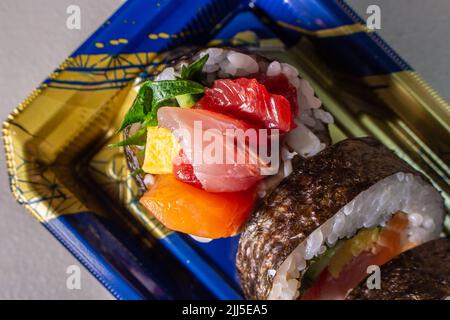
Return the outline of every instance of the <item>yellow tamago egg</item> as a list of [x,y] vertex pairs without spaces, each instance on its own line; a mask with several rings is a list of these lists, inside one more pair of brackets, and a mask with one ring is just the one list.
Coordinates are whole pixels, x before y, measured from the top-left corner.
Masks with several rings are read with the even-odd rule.
[[152,174],[167,174],[172,173],[172,161],[175,156],[179,154],[180,146],[176,139],[168,129],[157,127],[147,127],[147,136],[144,161],[142,168],[144,172]]

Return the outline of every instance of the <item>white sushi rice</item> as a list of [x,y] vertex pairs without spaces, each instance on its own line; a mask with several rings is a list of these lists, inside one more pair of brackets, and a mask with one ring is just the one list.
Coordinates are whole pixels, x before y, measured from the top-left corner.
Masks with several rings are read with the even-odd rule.
[[208,243],[215,239],[213,239],[202,237],[197,236],[193,235],[190,234],[189,236],[196,241],[202,243]]
[[143,181],[146,187],[149,188],[155,183],[155,179],[154,175],[150,174],[145,174],[144,179]]
[[281,149],[281,158],[283,162],[283,171],[284,177],[286,177],[292,173],[293,169],[292,163],[292,159],[298,154],[296,151],[290,152],[289,149],[284,146]]
[[442,199],[437,191],[420,177],[412,174],[400,172],[387,177],[361,193],[301,242],[284,261],[275,273],[269,270],[268,276],[273,277],[273,286],[267,299],[286,300],[295,299],[299,296],[300,276],[306,269],[308,261],[324,252],[327,247],[332,247],[338,239],[351,238],[359,229],[385,225],[396,211],[401,211],[407,214],[409,223],[406,231],[409,240],[417,245],[439,237],[441,230],[438,226],[442,225],[445,213]]
[[160,73],[155,77],[155,81],[168,80],[174,80],[176,79],[176,75],[180,75],[177,73],[175,73],[175,69],[173,67],[170,67],[166,68]]

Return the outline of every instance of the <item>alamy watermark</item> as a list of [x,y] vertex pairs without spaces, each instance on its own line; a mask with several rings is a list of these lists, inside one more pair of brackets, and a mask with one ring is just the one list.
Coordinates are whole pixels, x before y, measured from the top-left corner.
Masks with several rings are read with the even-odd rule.
[[373,30],[380,30],[381,28],[381,8],[377,5],[369,5],[366,10],[366,13],[368,16],[366,20],[366,25],[368,29]]
[[71,4],[73,5],[69,5],[66,9],[66,14],[68,14],[68,16],[66,20],[66,27],[70,30],[80,30],[81,28],[81,10],[80,6]]
[[377,289],[381,289],[381,271],[379,266],[377,265],[371,265],[367,267],[366,272],[367,274],[371,274],[369,275],[366,281],[366,285],[369,290]]
[[204,129],[202,121],[193,121],[193,130],[183,129],[176,129],[172,133],[184,147],[183,150],[192,165],[245,165],[250,167],[254,167],[258,175],[272,175],[278,172],[280,162],[279,159],[280,135],[278,129],[258,129],[250,128],[246,129],[232,128],[219,129],[215,128]]
[[68,274],[68,276],[66,280],[66,288],[69,290],[81,290],[81,270],[79,266],[77,265],[69,265],[66,270],[66,274]]

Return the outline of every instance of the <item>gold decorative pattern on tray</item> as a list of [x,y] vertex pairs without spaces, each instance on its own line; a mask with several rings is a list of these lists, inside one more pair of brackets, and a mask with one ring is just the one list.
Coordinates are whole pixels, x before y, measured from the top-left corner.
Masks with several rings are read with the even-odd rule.
[[[127,83],[139,74],[144,66],[152,62],[155,53],[143,53],[119,55],[114,57],[110,55],[82,55],[67,59],[49,78],[41,87],[37,89],[21,104],[12,112],[3,126],[3,138],[6,152],[6,160],[12,191],[17,201],[28,209],[39,221],[44,222],[60,215],[91,211],[102,213],[98,199],[94,199],[79,182],[76,173],[76,166],[80,153],[86,152],[93,142],[105,135],[111,128],[113,120],[117,115],[114,108],[126,97],[127,90],[122,90]],[[78,82],[84,84],[82,91]],[[124,83],[118,88],[116,82]],[[110,81],[112,85],[104,84]]]
[[374,32],[370,29],[364,24],[360,23],[351,24],[349,25],[345,25],[333,28],[329,28],[316,30],[311,30],[299,27],[299,26],[292,25],[282,21],[277,21],[278,25],[284,28],[293,30],[306,35],[320,38],[340,36],[350,35],[355,33],[364,32]]
[[[105,191],[111,199],[115,199],[117,203],[126,208],[141,221],[141,222],[156,238],[161,238],[173,232],[166,228],[155,218],[142,207],[139,202],[139,192],[133,177],[127,166],[126,158],[123,152],[122,148],[117,148],[109,147],[108,145],[119,141],[121,137],[116,135],[107,141],[104,145],[92,158],[89,162],[88,169],[93,182]],[[133,88],[129,94],[132,98],[135,96]],[[128,104],[124,103],[125,108]],[[129,102],[131,100],[124,100]]]

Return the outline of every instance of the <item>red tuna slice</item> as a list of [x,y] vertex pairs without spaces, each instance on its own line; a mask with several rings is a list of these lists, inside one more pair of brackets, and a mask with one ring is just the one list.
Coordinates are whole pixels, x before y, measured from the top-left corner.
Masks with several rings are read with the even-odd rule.
[[176,178],[181,181],[189,184],[193,186],[201,189],[202,187],[201,183],[195,175],[193,167],[187,158],[182,149],[181,149],[178,156],[173,160],[173,172]]
[[297,89],[290,83],[288,79],[284,74],[280,74],[276,76],[272,76],[268,77],[265,73],[258,75],[258,81],[263,84],[269,92],[276,95],[280,95],[284,97],[289,101],[293,115],[297,115],[298,111],[298,96]]
[[293,119],[293,115],[289,101],[283,96],[269,93],[264,85],[260,83],[255,79],[240,78],[234,80],[226,79],[222,79],[214,81],[213,87],[206,90],[204,96],[197,102],[196,107],[202,109],[228,114],[234,117],[254,124],[259,128],[274,129],[279,129],[281,133],[285,133],[296,127]]
[[[179,180],[196,185],[196,181],[193,176],[199,181],[204,190],[212,192],[233,192],[246,190],[262,179],[261,170],[265,165],[259,157],[255,148],[248,148],[238,143],[234,131],[240,129],[243,133],[247,130],[253,130],[257,136],[257,130],[251,125],[241,120],[236,119],[229,116],[208,110],[167,107],[163,107],[158,110],[158,125],[169,129],[177,138],[187,160],[179,161],[175,159],[175,174]],[[236,155],[240,153],[244,157],[244,161],[238,161]],[[226,161],[226,155],[233,155],[232,161]],[[227,136],[234,143],[226,143]],[[257,141],[258,147],[265,142]],[[192,171],[187,167],[192,165]]]

